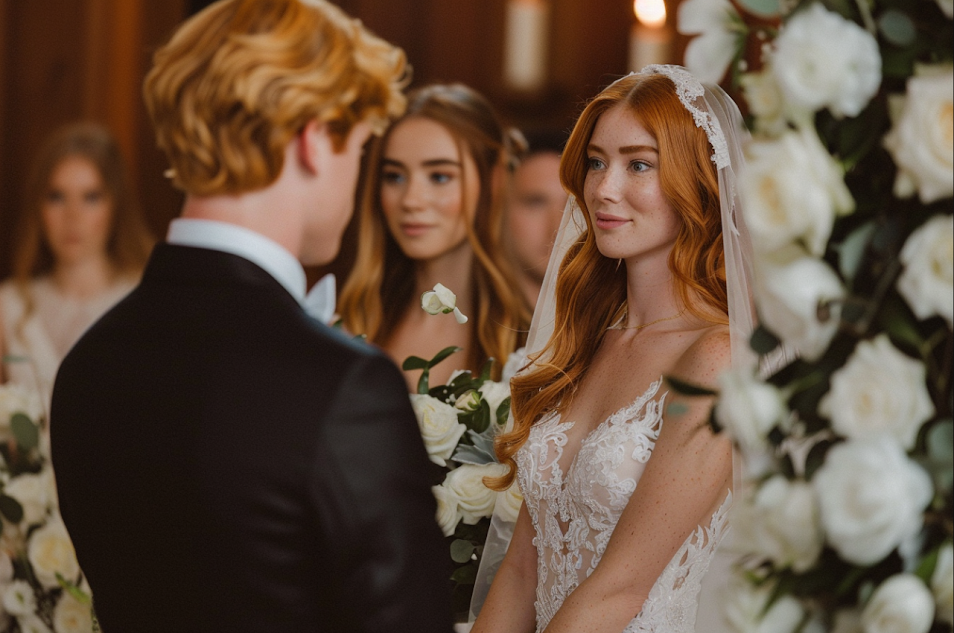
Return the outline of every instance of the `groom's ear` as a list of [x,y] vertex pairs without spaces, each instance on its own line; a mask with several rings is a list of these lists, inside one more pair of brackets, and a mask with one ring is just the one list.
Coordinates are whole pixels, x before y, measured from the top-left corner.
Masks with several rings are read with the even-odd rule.
[[298,136],[298,159],[303,169],[313,175],[320,175],[325,158],[324,154],[329,151],[333,151],[332,140],[329,135],[327,125],[313,118],[302,129]]

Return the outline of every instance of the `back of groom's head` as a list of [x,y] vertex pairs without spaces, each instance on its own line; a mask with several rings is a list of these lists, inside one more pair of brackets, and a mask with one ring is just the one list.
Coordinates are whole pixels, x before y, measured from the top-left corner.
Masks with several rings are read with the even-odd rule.
[[269,186],[281,173],[287,143],[314,118],[327,125],[339,150],[356,122],[368,120],[379,134],[389,119],[402,114],[406,102],[401,90],[405,82],[406,64],[404,52],[368,32],[361,23],[324,0],[220,0],[186,21],[154,56],[154,65],[144,82],[144,98],[157,134],[157,142],[171,163],[174,185],[193,195],[239,194]]

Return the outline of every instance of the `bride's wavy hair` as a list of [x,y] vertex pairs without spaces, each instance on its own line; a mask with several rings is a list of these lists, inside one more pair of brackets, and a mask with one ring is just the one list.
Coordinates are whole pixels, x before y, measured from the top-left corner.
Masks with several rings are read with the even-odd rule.
[[630,109],[658,143],[661,189],[682,223],[668,260],[676,292],[690,313],[709,322],[728,323],[728,309],[717,171],[707,136],[680,101],[671,80],[664,75],[633,75],[620,79],[602,91],[584,109],[568,140],[561,162],[561,180],[580,205],[586,228],[561,261],[556,289],[555,330],[544,348],[531,359],[535,368],[511,380],[512,408],[515,423],[512,431],[498,436],[495,443],[497,457],[510,468],[504,476],[485,480],[489,486],[501,490],[512,484],[516,473],[515,454],[527,440],[532,425],[558,406],[568,405],[602,341],[607,329],[626,314],[626,269],[617,260],[604,257],[598,250],[583,192],[587,168],[587,148],[600,115],[617,105]]
[[418,299],[414,294],[414,261],[403,253],[387,228],[380,197],[383,158],[390,134],[400,123],[410,118],[425,118],[439,123],[452,135],[461,156],[469,155],[477,168],[478,180],[475,184],[462,181],[462,187],[477,187],[479,193],[473,222],[467,224],[467,235],[474,257],[471,285],[476,313],[470,323],[472,343],[467,351],[467,368],[476,372],[489,357],[497,359],[493,375],[498,378],[504,361],[524,340],[529,321],[529,308],[519,291],[511,262],[498,254],[503,252],[502,233],[504,206],[504,176],[526,146],[519,132],[504,127],[491,105],[482,95],[462,84],[437,84],[420,88],[409,93],[407,111],[379,138],[372,140],[366,154],[364,177],[357,215],[358,233],[355,263],[343,287],[339,301],[339,308],[345,328],[354,334],[365,334],[369,340],[379,344],[386,343],[405,310]]

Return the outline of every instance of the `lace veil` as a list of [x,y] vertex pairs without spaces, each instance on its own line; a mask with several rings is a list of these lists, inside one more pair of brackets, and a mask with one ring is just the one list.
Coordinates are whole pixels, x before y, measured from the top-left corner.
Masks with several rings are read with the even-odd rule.
[[[705,131],[713,150],[711,158],[717,167],[721,206],[730,327],[732,366],[754,365],[758,361],[748,344],[756,322],[752,300],[752,251],[750,239],[743,220],[737,177],[743,163],[742,147],[747,135],[740,112],[731,98],[718,86],[703,85],[683,67],[672,65],[651,65],[642,69],[639,74],[663,74],[672,81],[681,102],[692,115],[697,126]],[[546,344],[554,331],[557,276],[560,265],[570,246],[578,240],[586,226],[578,203],[572,194],[567,203],[559,231],[557,235],[531,324],[526,349],[527,355],[537,354]],[[480,564],[471,605],[470,620],[474,620],[485,600],[493,577],[503,558],[513,532],[513,522],[507,521],[498,509],[494,514]],[[734,458],[734,481],[736,489],[741,489],[741,458]]]

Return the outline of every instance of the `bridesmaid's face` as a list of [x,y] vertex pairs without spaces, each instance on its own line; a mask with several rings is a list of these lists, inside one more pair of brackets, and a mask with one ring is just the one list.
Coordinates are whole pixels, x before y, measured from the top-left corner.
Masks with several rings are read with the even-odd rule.
[[86,158],[79,156],[67,156],[52,171],[47,191],[41,204],[41,217],[46,241],[58,264],[74,264],[93,258],[105,256],[113,217],[113,203],[96,166]]
[[414,260],[430,261],[461,248],[467,248],[467,225],[473,221],[479,193],[478,171],[468,152],[461,152],[455,139],[444,126],[430,119],[418,117],[404,120],[393,129],[384,149],[381,178],[381,203],[388,229],[406,256]]
[[658,143],[628,107],[617,105],[603,113],[598,120],[587,148],[588,165],[584,183],[584,195],[599,250],[606,257],[639,261],[668,257],[682,224],[663,193],[660,180]]

